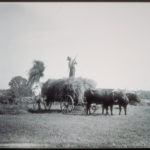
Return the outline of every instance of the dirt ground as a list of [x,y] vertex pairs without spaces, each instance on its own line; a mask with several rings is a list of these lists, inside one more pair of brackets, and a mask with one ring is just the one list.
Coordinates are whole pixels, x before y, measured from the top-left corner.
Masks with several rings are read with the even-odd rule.
[[50,112],[38,113],[28,113],[15,115],[11,114],[0,114],[0,147],[15,148],[140,148],[150,148],[150,106],[135,106],[129,105],[126,117],[123,112],[119,117],[118,112],[119,111],[116,106],[114,109],[114,115],[112,116],[109,115],[107,116],[101,114],[101,109],[97,110],[94,114],[90,116],[86,116],[84,113],[64,114],[54,109]]

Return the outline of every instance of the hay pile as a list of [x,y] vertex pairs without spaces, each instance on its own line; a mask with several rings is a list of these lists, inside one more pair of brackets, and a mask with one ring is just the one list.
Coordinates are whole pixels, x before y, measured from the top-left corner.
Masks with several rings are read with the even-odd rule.
[[42,90],[42,96],[46,98],[46,101],[47,103],[56,101],[60,102],[61,101],[65,101],[66,95],[71,95],[74,100],[75,104],[78,104],[83,103],[84,99],[84,92],[89,89],[95,89],[96,85],[96,82],[90,79],[87,79],[79,77],[80,78],[71,78],[55,79],[50,79],[46,81],[43,85]]
[[35,82],[39,82],[40,78],[44,76],[44,72],[45,68],[44,63],[42,61],[34,60],[33,62],[33,66],[29,71],[29,73],[28,84],[31,88],[32,86]]

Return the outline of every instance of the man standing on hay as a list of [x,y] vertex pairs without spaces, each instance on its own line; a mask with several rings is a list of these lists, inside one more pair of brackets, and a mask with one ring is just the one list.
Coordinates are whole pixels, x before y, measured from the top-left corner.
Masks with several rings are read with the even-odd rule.
[[72,58],[68,56],[67,59],[69,62],[68,61],[69,73],[69,77],[75,77],[75,65],[77,64],[76,60],[76,56],[73,60]]

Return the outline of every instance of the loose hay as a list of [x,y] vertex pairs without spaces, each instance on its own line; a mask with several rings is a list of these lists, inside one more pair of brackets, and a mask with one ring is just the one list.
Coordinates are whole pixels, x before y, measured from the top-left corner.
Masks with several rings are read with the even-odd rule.
[[75,104],[79,104],[84,102],[84,94],[85,90],[91,89],[95,89],[96,85],[96,82],[90,79],[87,79],[79,77],[80,78],[72,78],[54,79],[50,79],[46,81],[43,85],[42,90],[42,96],[47,98],[46,99],[47,103],[55,101],[61,102],[59,101],[65,101],[66,96],[68,95],[72,96],[73,100],[74,100]]

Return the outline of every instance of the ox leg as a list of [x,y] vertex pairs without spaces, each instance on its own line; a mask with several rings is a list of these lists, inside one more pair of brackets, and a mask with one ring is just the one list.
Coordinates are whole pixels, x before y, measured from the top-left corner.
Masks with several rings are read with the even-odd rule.
[[125,105],[124,108],[125,115],[127,115],[127,105]]
[[104,113],[104,106],[102,104],[102,116]]
[[41,110],[41,106],[39,102],[38,105],[38,110]]
[[88,102],[86,105],[86,115],[88,115]]
[[108,110],[108,106],[106,106],[106,115],[109,115]]
[[119,115],[121,115],[121,109],[122,111],[121,105],[119,105]]
[[91,109],[91,105],[90,103],[88,107],[89,115],[91,114],[90,107]]
[[113,105],[110,106],[111,114],[112,116],[113,114]]
[[87,103],[86,108],[86,113],[87,115],[90,114],[90,105],[91,104]]
[[41,104],[41,100],[40,97],[37,101],[38,106],[38,110],[41,110],[41,106],[40,102]]
[[51,101],[48,105],[48,110],[50,110],[52,105],[52,103]]

